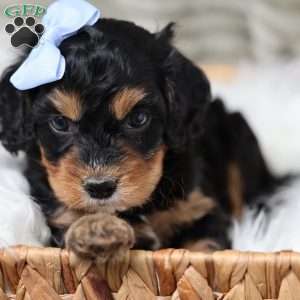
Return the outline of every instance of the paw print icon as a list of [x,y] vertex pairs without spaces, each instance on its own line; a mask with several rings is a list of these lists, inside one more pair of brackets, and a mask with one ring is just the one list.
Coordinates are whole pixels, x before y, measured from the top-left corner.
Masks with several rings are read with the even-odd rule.
[[5,30],[11,37],[11,43],[13,47],[18,47],[24,45],[28,46],[29,47],[34,47],[38,44],[39,40],[42,35],[44,31],[44,26],[41,24],[36,24],[36,20],[32,17],[28,17],[25,19],[22,17],[16,17],[13,22],[8,24],[5,26]]

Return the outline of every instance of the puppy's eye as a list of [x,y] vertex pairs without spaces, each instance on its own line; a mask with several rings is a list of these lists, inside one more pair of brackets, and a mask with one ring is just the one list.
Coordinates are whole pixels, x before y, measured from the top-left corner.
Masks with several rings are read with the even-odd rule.
[[49,124],[53,131],[60,133],[65,133],[69,132],[70,128],[70,124],[69,120],[62,116],[56,116],[49,120]]
[[150,119],[150,115],[146,112],[138,111],[130,114],[129,118],[127,120],[127,126],[130,128],[140,128],[144,126],[148,123]]

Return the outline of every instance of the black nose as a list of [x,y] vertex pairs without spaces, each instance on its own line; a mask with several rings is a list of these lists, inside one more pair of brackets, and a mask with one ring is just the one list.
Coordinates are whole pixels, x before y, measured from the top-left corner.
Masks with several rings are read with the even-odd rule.
[[94,180],[92,181],[87,181],[84,187],[85,187],[85,189],[92,198],[101,199],[110,198],[108,197],[112,196],[116,189],[117,183],[116,185],[116,181],[112,180],[109,180],[98,182]]

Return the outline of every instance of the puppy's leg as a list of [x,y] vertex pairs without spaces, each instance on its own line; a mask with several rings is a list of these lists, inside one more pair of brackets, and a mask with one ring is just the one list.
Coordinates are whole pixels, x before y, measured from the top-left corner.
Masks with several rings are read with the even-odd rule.
[[133,247],[135,240],[134,232],[131,226],[125,221],[117,217],[108,214],[100,213],[84,216],[71,225],[66,234],[66,247],[80,257],[91,259],[95,259],[98,263],[103,263],[110,259],[121,257],[125,255],[129,249]]
[[231,222],[229,216],[221,209],[217,206],[206,214],[206,215],[196,220],[194,220],[189,223],[182,224],[181,226],[177,226],[177,230],[174,233],[167,246],[170,247],[187,249],[191,251],[213,252],[213,251],[231,248],[230,236],[228,232],[231,226]]

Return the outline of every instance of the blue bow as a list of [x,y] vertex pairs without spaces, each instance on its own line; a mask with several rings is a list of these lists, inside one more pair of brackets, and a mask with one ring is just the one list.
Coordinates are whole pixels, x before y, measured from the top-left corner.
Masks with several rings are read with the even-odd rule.
[[18,90],[25,90],[56,81],[63,77],[65,70],[65,58],[62,56],[58,47],[64,39],[76,34],[79,29],[86,25],[94,25],[100,17],[100,11],[89,3],[83,0],[58,0],[48,7],[46,15],[43,17],[42,22],[45,28],[45,32],[41,38],[38,45],[34,48],[32,50],[28,56],[14,74],[11,76],[10,81]]

